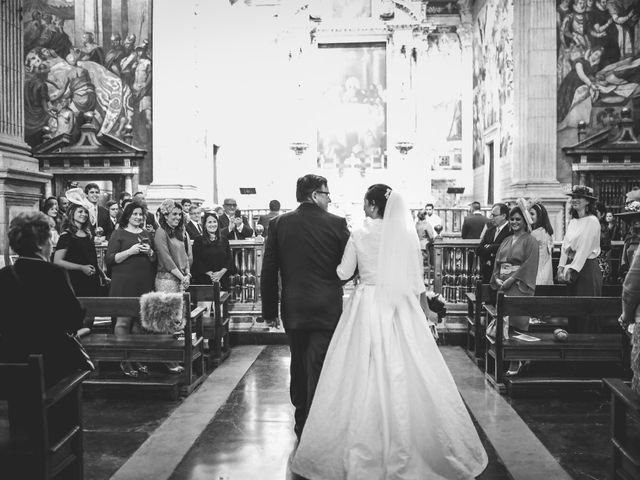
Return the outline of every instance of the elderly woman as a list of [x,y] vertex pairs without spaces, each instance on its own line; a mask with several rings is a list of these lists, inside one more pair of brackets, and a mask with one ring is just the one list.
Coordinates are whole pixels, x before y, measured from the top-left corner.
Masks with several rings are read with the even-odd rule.
[[78,297],[90,297],[99,296],[100,276],[104,276],[97,263],[97,254],[91,232],[90,212],[91,208],[81,189],[77,188],[67,192],[70,203],[67,209],[67,221],[57,243],[54,259],[54,263],[68,271],[72,287]]
[[0,269],[0,290],[3,296],[3,313],[0,317],[0,361],[25,362],[29,354],[42,354],[44,358],[45,382],[48,387],[81,367],[77,361],[77,350],[71,350],[66,334],[75,334],[82,326],[83,312],[70,284],[67,273],[64,269],[49,263],[52,249],[50,221],[47,216],[40,212],[19,213],[9,224],[9,245],[19,256],[14,265]]
[[529,212],[532,221],[531,228],[531,235],[537,240],[539,248],[539,258],[538,269],[536,279],[536,285],[553,285],[553,279],[552,260],[551,256],[553,247],[553,229],[551,225],[547,211],[543,204],[536,202],[531,205]]
[[[112,234],[108,244],[105,262],[110,268],[112,278],[109,295],[113,297],[138,297],[153,290],[154,286],[156,257],[151,245],[150,234],[143,227],[146,211],[142,204],[134,201],[126,204],[119,222],[119,228]],[[131,333],[133,322],[133,317],[117,317],[114,333],[119,337],[125,337]],[[139,364],[133,365],[129,362],[121,362],[120,367],[125,376],[137,377],[139,372],[147,374],[149,369]]]
[[[520,207],[514,207],[509,214],[509,223],[512,235],[503,240],[497,252],[494,268],[490,283],[492,288],[511,296],[534,296],[539,258],[539,248],[537,240],[527,232],[527,226],[523,212]],[[529,316],[509,316],[509,325],[513,330],[528,331],[529,325]],[[522,366],[522,362],[511,362],[507,375],[516,375]]]
[[229,273],[234,271],[234,265],[229,242],[226,237],[220,234],[219,225],[217,217],[214,212],[208,212],[204,214],[203,223],[203,235],[195,238],[193,246],[193,258],[192,273],[195,284],[213,284],[213,282],[221,282],[222,290],[228,290],[229,286]]
[[[168,198],[159,206],[159,227],[154,236],[154,248],[157,253],[158,263],[155,285],[157,291],[175,293],[182,292],[190,286],[190,267],[192,260],[191,248],[184,227],[184,217],[181,204]],[[171,373],[181,373],[185,368],[177,364],[166,364]]]

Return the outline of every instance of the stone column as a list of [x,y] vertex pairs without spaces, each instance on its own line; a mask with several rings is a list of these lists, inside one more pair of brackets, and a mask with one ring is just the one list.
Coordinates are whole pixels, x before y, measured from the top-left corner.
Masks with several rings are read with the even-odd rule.
[[465,187],[465,192],[463,198],[473,202],[475,200],[483,202],[483,198],[474,198],[473,150],[473,56],[472,33],[472,16],[469,7],[461,11],[462,24],[457,31],[461,49],[463,70],[465,73],[461,93],[462,137],[462,169],[459,186]]
[[[154,40],[152,44],[153,52],[153,87],[154,109],[153,142],[154,162],[153,166],[154,178],[146,193],[149,208],[152,212],[165,198],[194,198],[196,189],[193,184],[200,173],[199,162],[203,156],[200,147],[204,133],[204,128],[196,122],[199,109],[203,107],[202,98],[198,96],[198,88],[205,79],[197,77],[198,68],[196,64],[197,56],[202,56],[202,45],[196,46],[196,33],[199,10],[195,0],[186,0],[179,2],[155,2],[153,10]],[[188,26],[180,30],[176,30],[177,25]]]
[[23,25],[21,17],[21,0],[5,0],[0,3],[0,82],[0,256],[0,264],[5,261],[9,251],[7,237],[8,223],[17,213],[37,209],[45,186],[52,175],[40,173],[37,160],[30,156],[30,149],[24,141],[24,133],[23,60],[22,56],[23,46]]
[[566,199],[561,185],[557,180],[556,141],[557,143],[556,121],[557,86],[556,82],[556,14],[555,3],[548,0],[519,0],[514,2],[514,90],[513,94],[514,112],[514,153],[511,168],[511,185],[505,189],[504,196],[507,201],[520,197],[538,197],[549,211],[557,238],[562,238],[564,233],[564,207]]

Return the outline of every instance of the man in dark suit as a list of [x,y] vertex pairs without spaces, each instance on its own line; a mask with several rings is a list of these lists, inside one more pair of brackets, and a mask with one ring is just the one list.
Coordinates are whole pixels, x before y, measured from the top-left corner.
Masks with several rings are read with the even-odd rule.
[[481,211],[481,204],[475,200],[471,205],[471,214],[465,217],[463,222],[461,234],[462,239],[479,239],[485,227],[489,220]]
[[88,183],[85,187],[84,191],[88,200],[92,205],[94,209],[93,214],[93,218],[96,222],[91,224],[92,232],[95,234],[98,227],[102,228],[102,235],[104,236],[108,229],[110,228],[109,223],[110,223],[109,214],[106,208],[98,205],[98,201],[100,196],[100,187],[95,183]]
[[199,206],[192,205],[189,209],[189,219],[186,223],[186,230],[188,235],[191,240],[193,240],[198,237],[202,236],[201,210]]
[[291,401],[295,408],[295,432],[299,439],[305,423],[330,341],[342,311],[342,284],[336,272],[349,236],[346,219],[326,212],[330,201],[326,178],[311,174],[297,179],[296,198],[300,204],[297,209],[274,218],[270,223],[261,275],[262,313],[266,322],[277,320],[279,291],[278,280],[280,274],[282,286],[280,305],[281,316],[288,339],[291,353],[291,382],[290,389]]
[[[229,240],[236,239],[243,239],[251,237],[253,234],[253,229],[249,226],[247,218],[241,215],[241,213],[237,208],[237,203],[235,199],[231,198],[224,198],[223,205],[224,213],[218,217],[219,229],[222,235],[227,235]],[[241,222],[234,219],[241,218]],[[237,211],[239,215],[235,215]]]
[[483,283],[489,283],[493,271],[496,255],[502,241],[512,233],[507,220],[509,212],[508,206],[503,203],[497,203],[492,206],[491,215],[491,219],[485,231],[480,240],[480,245],[477,250],[477,254],[480,259],[481,274]]
[[264,215],[260,215],[259,219],[257,223],[263,226],[264,230],[263,236],[266,237],[268,236],[268,232],[269,224],[271,220],[280,214],[280,210],[281,206],[280,202],[277,200],[271,200],[269,203],[269,213]]

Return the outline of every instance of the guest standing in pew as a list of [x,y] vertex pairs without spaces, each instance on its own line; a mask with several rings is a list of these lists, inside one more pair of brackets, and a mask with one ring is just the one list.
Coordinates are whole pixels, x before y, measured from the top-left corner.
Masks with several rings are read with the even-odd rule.
[[[568,194],[571,198],[570,205],[570,212],[571,218],[562,244],[557,276],[558,282],[567,284],[569,296],[601,296],[603,280],[601,271],[598,264],[597,258],[600,253],[600,224],[597,218],[595,204],[597,200],[593,193],[593,188],[576,184]],[[598,330],[597,325],[589,320],[573,317],[569,317],[569,330],[574,333],[590,333]]]
[[603,277],[603,284],[608,283],[611,278],[611,272],[610,257],[612,245],[611,232],[608,228],[605,220],[607,212],[606,207],[603,202],[596,202],[596,214],[600,223],[600,253],[597,258],[599,267]]
[[497,203],[492,206],[489,223],[488,221],[486,228],[482,234],[480,240],[480,244],[476,252],[480,260],[482,283],[489,283],[493,272],[496,254],[500,246],[505,238],[511,235],[511,231],[508,224],[509,207],[503,203]]
[[626,331],[630,325],[634,325],[632,337],[631,366],[634,373],[632,381],[632,387],[635,392],[640,394],[640,376],[637,375],[640,370],[640,266],[640,255],[635,255],[623,283],[622,300],[622,311],[619,322],[623,329]]
[[118,227],[118,221],[121,215],[121,211],[117,201],[109,200],[106,205],[109,215],[109,220],[107,223],[107,228],[105,228],[105,235],[107,242],[113,233]]
[[[114,297],[138,297],[154,290],[156,254],[151,247],[150,234],[143,227],[146,214],[146,210],[141,202],[134,201],[126,204],[119,222],[119,227],[112,234],[108,244],[105,262],[111,270],[111,282],[109,296]],[[114,332],[117,337],[125,337],[133,331],[139,331],[139,326],[133,317],[117,317]],[[122,372],[129,377],[138,377],[139,373],[148,374],[148,368],[140,364],[122,361],[120,365]]]
[[[500,246],[496,255],[495,264],[490,284],[493,289],[501,291],[510,296],[534,296],[539,258],[539,249],[537,240],[527,232],[527,226],[522,208],[518,206],[513,208],[509,214],[509,222],[512,234],[505,239]],[[515,331],[526,332],[529,328],[529,316],[509,316],[508,323],[510,328]],[[524,363],[516,361],[510,363],[507,375],[517,375]]]
[[538,269],[536,279],[536,285],[553,285],[552,255],[553,243],[553,231],[546,208],[537,201],[531,202],[529,213],[532,221],[531,230],[531,235],[538,241],[539,252]]
[[640,243],[640,188],[634,186],[634,189],[627,193],[625,206],[623,212],[616,214],[616,216],[624,220],[627,224],[627,234],[624,239],[623,249],[620,260],[619,277],[621,282],[624,280]]
[[76,296],[81,297],[94,297],[99,295],[100,276],[104,276],[97,263],[97,255],[91,231],[90,213],[91,209],[90,204],[79,187],[65,192],[70,203],[67,209],[67,221],[57,243],[54,259],[54,263],[68,271],[70,280]]
[[62,231],[62,224],[63,226],[62,218],[59,214],[59,209],[58,202],[56,197],[51,196],[44,200],[41,210],[45,215],[49,216],[53,220],[55,225],[55,229],[52,233],[52,240],[54,245],[56,244],[59,237],[59,235]]
[[203,235],[195,238],[193,246],[193,264],[191,270],[193,280],[195,284],[212,284],[219,281],[223,290],[229,290],[229,275],[235,271],[230,245],[228,239],[220,234],[218,219],[215,213],[211,212],[207,212],[204,216],[203,221]]
[[[158,258],[158,267],[155,279],[155,286],[157,291],[171,293],[182,293],[190,286],[190,266],[192,262],[192,251],[189,242],[184,242],[187,237],[184,228],[184,217],[181,204],[171,199],[167,199],[159,206],[159,227],[155,234],[154,245]],[[171,373],[184,373],[184,367],[176,363],[168,363],[167,367]]]
[[79,369],[75,350],[71,350],[66,335],[76,333],[82,328],[83,312],[71,286],[67,272],[61,267],[49,263],[52,248],[50,223],[46,215],[40,212],[19,213],[10,221],[8,236],[10,246],[19,256],[13,266],[8,266],[0,270],[0,288],[3,298],[0,319],[0,361],[26,362],[29,354],[43,354],[46,388]]

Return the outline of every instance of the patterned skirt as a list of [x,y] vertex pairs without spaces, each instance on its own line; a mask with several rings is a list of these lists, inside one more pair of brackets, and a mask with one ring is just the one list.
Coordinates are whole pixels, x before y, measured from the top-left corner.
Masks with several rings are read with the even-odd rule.
[[171,293],[182,293],[184,290],[183,286],[179,279],[169,272],[157,272],[155,279],[155,287],[156,291],[160,292]]

